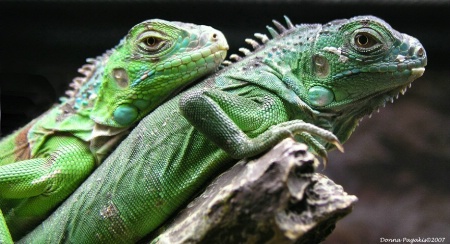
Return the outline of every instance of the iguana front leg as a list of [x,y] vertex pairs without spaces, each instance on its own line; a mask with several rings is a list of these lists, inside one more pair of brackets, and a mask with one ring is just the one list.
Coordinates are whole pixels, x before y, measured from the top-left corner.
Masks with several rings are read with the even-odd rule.
[[[57,137],[52,137],[46,142],[43,154],[35,158],[11,164],[0,166],[0,197],[3,201],[23,199],[17,206],[9,210],[6,217],[12,237],[23,234],[19,232],[24,228],[15,228],[15,226],[25,226],[34,225],[36,221],[40,221],[45,214],[56,206],[72,192],[89,174],[95,168],[95,160],[86,143],[74,137],[66,136],[59,136]],[[0,233],[8,233],[5,229],[0,226]]]
[[[204,89],[188,93],[181,98],[180,103],[180,109],[183,115],[195,128],[201,132],[210,140],[216,144],[234,158],[242,158],[256,155],[270,148],[283,139],[289,137],[299,136],[307,139],[312,138],[311,134],[316,136],[341,148],[339,141],[332,133],[319,127],[301,120],[290,120],[288,112],[281,98],[268,91],[258,88],[253,89],[246,89],[240,94],[226,92],[218,89]],[[316,140],[308,140],[309,143],[315,143],[312,147],[322,149],[317,153],[326,158],[326,151],[322,145]]]

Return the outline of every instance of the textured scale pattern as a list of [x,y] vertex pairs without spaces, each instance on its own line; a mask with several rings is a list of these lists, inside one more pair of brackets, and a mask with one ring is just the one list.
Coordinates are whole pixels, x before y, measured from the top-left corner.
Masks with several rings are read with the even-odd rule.
[[[359,16],[349,19],[333,21],[324,25],[293,25],[287,18],[287,27],[275,22],[275,28],[268,28],[271,39],[263,34],[254,34],[261,41],[246,40],[256,50],[240,49],[244,56],[232,55],[226,67],[163,104],[146,116],[110,156],[74,193],[70,198],[45,221],[18,243],[34,241],[43,243],[62,242],[93,243],[104,242],[127,243],[136,242],[157,228],[179,208],[183,206],[207,180],[228,168],[240,158],[255,156],[272,147],[286,137],[292,137],[309,145],[318,154],[326,158],[327,151],[346,141],[361,118],[369,114],[403,91],[414,80],[422,75],[427,59],[423,46],[416,39],[393,29],[384,21],[372,16]],[[387,62],[398,67],[396,71],[387,71],[369,68],[367,72],[347,73],[357,67],[362,70],[367,66],[376,67]],[[404,70],[400,67],[407,60],[415,64]],[[392,54],[398,50],[404,50],[403,45],[408,45],[407,52]],[[345,74],[341,78],[337,73]]]

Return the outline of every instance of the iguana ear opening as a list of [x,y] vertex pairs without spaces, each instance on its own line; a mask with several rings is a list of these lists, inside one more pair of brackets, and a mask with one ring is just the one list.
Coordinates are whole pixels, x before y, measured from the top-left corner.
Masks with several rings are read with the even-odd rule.
[[125,69],[121,68],[114,68],[112,72],[112,76],[116,82],[120,87],[124,88],[128,87],[129,82],[129,78],[127,73]]
[[312,59],[313,65],[313,69],[316,75],[321,78],[327,77],[330,73],[330,67],[329,62],[325,56],[318,54],[317,55],[313,55]]

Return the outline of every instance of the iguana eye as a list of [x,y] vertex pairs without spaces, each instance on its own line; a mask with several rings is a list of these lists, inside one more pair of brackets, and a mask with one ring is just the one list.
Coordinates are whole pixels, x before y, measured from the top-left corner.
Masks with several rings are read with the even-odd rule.
[[355,36],[355,44],[360,48],[370,48],[374,46],[378,43],[378,40],[374,37],[371,35],[367,33],[360,33]]
[[150,54],[158,52],[165,50],[168,43],[167,40],[156,35],[148,35],[139,39],[138,44],[139,48],[143,51]]
[[144,40],[146,45],[149,47],[155,47],[159,41],[157,38],[153,37],[149,37]]
[[163,39],[157,37],[151,36],[144,38],[143,43],[145,44],[145,48],[144,49],[148,51],[156,51],[160,49],[160,48],[164,46],[165,42]]

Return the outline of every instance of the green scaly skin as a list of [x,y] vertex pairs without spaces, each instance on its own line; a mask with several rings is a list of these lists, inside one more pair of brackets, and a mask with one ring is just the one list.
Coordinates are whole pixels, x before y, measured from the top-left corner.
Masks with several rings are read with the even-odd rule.
[[255,47],[254,53],[242,48],[247,57],[241,58],[234,56],[237,62],[209,77],[202,82],[168,101],[144,118],[126,139],[62,206],[37,228],[18,243],[34,241],[41,243],[71,242],[76,243],[134,243],[158,227],[179,208],[185,204],[205,182],[230,166],[239,158],[253,156],[263,152],[284,138],[294,135],[323,155],[340,141],[346,141],[361,118],[375,110],[407,87],[412,81],[422,75],[426,61],[425,51],[417,39],[396,31],[383,21],[373,16],[361,16],[346,20],[337,20],[324,25],[302,25],[294,26],[288,21],[287,28],[276,23],[281,34],[269,27],[269,31],[275,36],[272,40],[261,34],[255,34],[264,44],[248,39],[248,43]]
[[[67,92],[69,98],[63,98],[62,102],[0,142],[0,206],[12,236],[16,239],[42,221],[50,212],[56,206],[76,189],[84,180],[103,160],[134,124],[179,90],[200,77],[217,69],[225,57],[228,46],[225,38],[221,32],[210,27],[178,22],[171,22],[156,19],[143,22],[133,27],[116,48],[95,59],[88,59],[89,63],[78,70],[86,76],[75,78],[71,85],[73,89]],[[0,238],[8,235],[6,227],[0,224]],[[0,222],[4,223],[3,218],[0,212]]]

